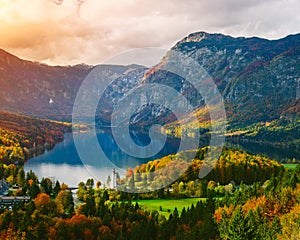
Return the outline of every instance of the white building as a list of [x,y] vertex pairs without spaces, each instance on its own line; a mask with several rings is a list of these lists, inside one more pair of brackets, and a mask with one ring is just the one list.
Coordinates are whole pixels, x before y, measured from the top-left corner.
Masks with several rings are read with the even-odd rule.
[[111,184],[111,188],[114,189],[117,187],[117,173],[115,169],[115,167],[112,172]]

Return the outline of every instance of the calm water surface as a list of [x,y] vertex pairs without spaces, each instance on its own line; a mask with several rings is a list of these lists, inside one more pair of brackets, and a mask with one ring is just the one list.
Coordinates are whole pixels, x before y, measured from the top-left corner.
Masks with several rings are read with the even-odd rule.
[[[127,155],[118,147],[109,131],[97,131],[98,142],[106,156],[111,161],[106,161],[97,156],[91,141],[92,132],[85,132],[75,133],[85,147],[86,154],[90,157],[84,160],[84,165],[78,154],[74,142],[72,133],[65,134],[65,138],[63,142],[57,144],[54,149],[40,156],[30,159],[25,165],[25,171],[33,170],[40,178],[45,177],[52,177],[73,187],[77,186],[80,181],[85,181],[92,177],[96,181],[100,180],[102,183],[106,183],[107,177],[111,176],[113,168],[116,168],[121,176],[124,175],[128,167],[134,168],[136,166],[154,159],[173,153],[177,152],[180,140],[174,138],[170,139],[168,138],[165,145],[159,142],[154,143],[163,147],[160,152],[151,158],[138,158]],[[295,150],[252,144],[228,144],[229,146],[247,151],[256,154],[262,154],[279,161],[286,158],[297,158],[300,154]],[[133,139],[138,145],[143,146],[149,144],[150,140],[147,135],[139,134],[132,134]]]
[[[111,134],[105,131],[98,131],[97,136],[99,144],[107,157],[110,161],[108,162],[96,155],[96,153],[91,142],[92,134],[89,132],[74,133],[86,147],[86,152],[90,157],[90,159],[86,159],[82,162],[77,152],[72,133],[65,134],[64,141],[56,145],[53,150],[46,152],[42,155],[30,159],[25,165],[25,171],[29,171],[31,169],[37,174],[39,178],[46,177],[52,177],[73,187],[77,186],[80,181],[85,181],[89,178],[93,177],[96,181],[100,180],[102,183],[106,183],[107,177],[112,175],[113,168],[117,168],[118,172],[121,176],[125,174],[127,168],[131,167],[132,168],[140,164],[148,162],[150,160],[159,158],[177,151],[180,141],[177,139],[167,139],[166,143],[159,153],[151,158],[138,158],[125,154],[116,144]],[[141,134],[133,136],[137,144],[143,146],[149,144],[149,137]],[[160,147],[164,145],[158,142],[157,142]]]

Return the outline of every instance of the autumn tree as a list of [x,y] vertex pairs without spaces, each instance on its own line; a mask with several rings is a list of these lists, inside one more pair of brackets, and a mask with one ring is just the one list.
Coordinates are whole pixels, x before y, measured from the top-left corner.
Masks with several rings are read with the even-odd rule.
[[74,204],[73,197],[71,191],[67,190],[61,190],[57,196],[56,195],[55,202],[56,204],[60,214],[64,213],[65,214],[69,216],[71,216],[74,212]]
[[56,216],[57,212],[57,208],[55,202],[51,200],[50,196],[48,194],[44,193],[39,193],[35,199],[34,202],[36,209],[42,214],[52,216]]

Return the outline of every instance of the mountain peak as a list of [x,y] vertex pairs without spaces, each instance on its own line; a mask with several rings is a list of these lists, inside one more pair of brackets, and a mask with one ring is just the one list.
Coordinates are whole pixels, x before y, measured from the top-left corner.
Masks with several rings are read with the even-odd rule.
[[201,42],[202,40],[215,39],[221,40],[226,38],[231,39],[233,39],[233,37],[219,33],[209,33],[202,31],[198,32],[195,32],[190,34],[179,42],[180,43],[198,42]]
[[210,34],[206,32],[200,31],[202,32],[197,32],[189,34],[189,35],[182,40],[182,42],[199,42],[204,39],[210,36]]

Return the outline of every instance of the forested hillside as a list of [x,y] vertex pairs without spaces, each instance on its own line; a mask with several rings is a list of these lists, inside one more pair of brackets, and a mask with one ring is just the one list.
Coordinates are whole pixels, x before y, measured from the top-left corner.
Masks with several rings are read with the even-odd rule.
[[[209,148],[205,147],[197,150],[191,150],[182,152],[175,155],[169,155],[162,158],[137,166],[133,169],[128,169],[127,171],[126,178],[119,181],[120,189],[122,189],[122,184],[126,184],[127,187],[134,189],[138,191],[149,185],[154,188],[162,183],[172,181],[172,179],[177,179],[175,176],[179,176],[177,182],[182,182],[183,184],[187,184],[192,181],[196,183],[199,182],[199,172],[205,160],[207,162],[214,160],[206,158],[207,152]],[[218,160],[215,164],[212,170],[204,179],[206,181],[214,181],[224,185],[234,182],[236,184],[243,182],[247,184],[252,184],[258,181],[264,181],[279,173],[284,168],[278,162],[262,156],[249,154],[249,153],[237,150],[224,148]],[[201,198],[201,194],[196,196]]]
[[53,148],[56,143],[63,140],[63,134],[71,130],[71,125],[66,123],[61,123],[32,118],[14,114],[2,112],[0,112],[0,162],[11,163],[23,163],[27,159],[35,154],[41,154],[45,149],[49,149]]
[[[10,191],[10,195],[15,196],[25,195],[31,198],[30,202],[14,204],[11,209],[5,208],[0,208],[0,239],[26,239],[30,240],[51,239],[101,239],[112,240],[119,239],[123,240],[128,239],[138,240],[171,239],[191,240],[198,239],[298,239],[300,223],[299,218],[300,196],[299,190],[300,178],[300,165],[293,169],[284,169],[278,166],[280,170],[273,176],[247,184],[242,183],[235,185],[231,183],[224,185],[211,181],[202,180],[203,185],[192,181],[175,183],[163,190],[146,194],[125,194],[116,190],[102,189],[99,181],[94,188],[93,178],[78,184],[77,196],[80,202],[75,206],[72,194],[65,184],[55,183],[48,178],[43,178],[39,180],[33,172],[24,173],[22,167],[0,164],[0,176],[5,176],[10,185],[18,183],[21,189]],[[196,204],[188,205],[179,211],[176,206],[168,206],[175,209],[167,214],[161,214],[162,209],[158,211],[147,209],[144,205],[132,202],[130,200],[155,196],[155,198],[175,199],[185,197],[193,197],[194,192],[201,192],[202,199]],[[238,158],[244,155],[230,150],[231,158]],[[236,167],[240,169],[245,167],[243,161],[237,161]],[[266,163],[272,164],[272,161],[264,159]],[[258,159],[258,163],[262,163],[262,159]],[[243,180],[248,180],[245,174]],[[250,164],[255,157],[249,160]],[[244,154],[247,159],[250,157]]]

